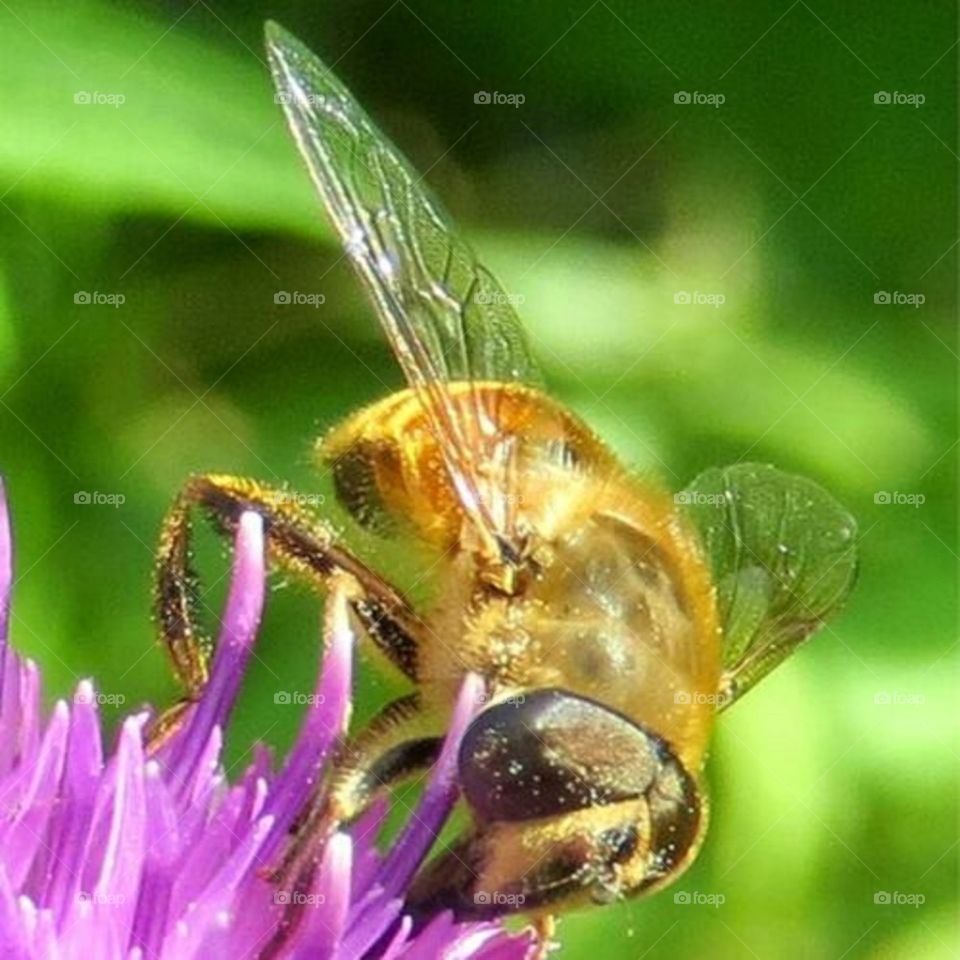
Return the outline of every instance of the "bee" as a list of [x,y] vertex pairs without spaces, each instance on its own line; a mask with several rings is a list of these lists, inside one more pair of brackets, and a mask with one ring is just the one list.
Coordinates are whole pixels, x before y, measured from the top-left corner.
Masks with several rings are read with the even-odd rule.
[[[457,782],[469,819],[463,835],[412,880],[410,910],[451,909],[458,918],[488,919],[517,910],[536,916],[655,892],[673,881],[694,861],[708,822],[703,768],[714,721],[836,611],[852,586],[856,567],[855,520],[817,484],[764,465],[742,463],[707,471],[675,495],[632,472],[580,418],[546,392],[511,299],[476,257],[421,179],[330,70],[292,35],[269,23],[266,45],[280,104],[327,214],[369,295],[408,385],[350,417],[316,444],[317,459],[331,473],[339,501],[361,526],[381,536],[416,538],[434,568],[437,590],[422,610],[349,549],[328,523],[287,493],[247,479],[211,474],[192,478],[163,523],[155,600],[163,637],[190,702],[206,683],[210,651],[194,624],[190,556],[190,510],[204,507],[228,533],[247,509],[263,515],[270,562],[326,591],[336,578],[350,578],[350,607],[365,633],[417,690],[384,708],[344,749],[327,789],[321,819],[327,828],[354,820],[384,788],[429,767],[438,755],[447,719],[465,674],[482,676],[488,694],[458,748]],[[318,818],[306,816],[298,838],[301,853],[317,829]],[[178,721],[176,708],[162,720],[158,738]]]

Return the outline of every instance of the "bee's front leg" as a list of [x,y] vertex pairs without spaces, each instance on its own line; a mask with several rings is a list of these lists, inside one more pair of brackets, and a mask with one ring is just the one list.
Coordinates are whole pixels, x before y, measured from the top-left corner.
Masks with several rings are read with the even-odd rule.
[[330,526],[304,505],[308,498],[241,477],[208,474],[191,477],[163,522],[158,552],[154,596],[155,613],[162,642],[168,651],[176,674],[185,687],[186,697],[156,720],[150,731],[150,747],[154,751],[178,726],[189,704],[197,699],[206,685],[213,645],[197,626],[198,582],[191,563],[192,539],[191,511],[196,506],[206,511],[222,533],[231,536],[242,513],[255,510],[263,519],[270,565],[307,582],[322,593],[334,575],[348,573],[360,587],[351,604],[372,640],[411,681],[417,678],[417,641],[421,628],[419,619],[406,600],[393,587],[339,544]]

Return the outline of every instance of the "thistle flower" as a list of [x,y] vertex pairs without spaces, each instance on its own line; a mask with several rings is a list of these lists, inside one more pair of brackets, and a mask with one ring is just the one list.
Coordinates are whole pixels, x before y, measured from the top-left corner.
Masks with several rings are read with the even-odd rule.
[[290,903],[265,876],[276,863],[289,830],[349,722],[354,637],[343,600],[327,605],[324,667],[297,740],[284,765],[275,773],[268,750],[258,747],[251,765],[235,784],[228,783],[221,761],[223,735],[257,631],[265,592],[263,527],[257,514],[245,514],[238,525],[232,581],[209,684],[179,730],[154,756],[147,756],[143,739],[148,710],[124,719],[113,752],[104,752],[94,686],[86,680],[79,683],[71,704],[59,700],[46,717],[42,711],[38,665],[20,658],[7,644],[12,551],[5,502],[0,487],[0,956],[7,960],[175,960],[274,957],[351,960],[362,957],[520,960],[534,951],[531,934],[509,934],[495,923],[458,923],[441,913],[416,930],[403,908],[404,888],[421,864],[455,801],[455,758],[459,740],[478,700],[478,678],[465,680],[442,753],[419,806],[393,846],[382,856],[372,845],[386,808],[380,803],[351,828],[328,840],[296,924],[280,925]]

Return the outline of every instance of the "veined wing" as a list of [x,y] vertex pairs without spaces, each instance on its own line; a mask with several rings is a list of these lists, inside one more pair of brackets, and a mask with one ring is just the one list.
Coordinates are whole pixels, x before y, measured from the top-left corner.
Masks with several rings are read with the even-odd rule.
[[[336,76],[298,40],[274,23],[266,24],[267,49],[277,89],[292,132],[334,226],[376,306],[380,320],[407,379],[423,403],[459,501],[477,527],[506,556],[518,549],[513,498],[507,495],[516,455],[514,440],[499,425],[495,391],[471,389],[474,384],[497,382],[537,383],[538,376],[510,299],[457,233],[448,216],[398,150],[383,135]],[[469,383],[468,397],[460,387],[455,401],[450,383]]]
[[804,641],[840,609],[854,585],[857,569],[856,521],[828,492],[813,482],[764,464],[740,463],[724,468],[712,468],[699,475],[678,498],[700,533],[716,585],[723,635],[723,707],[729,706],[789,656]]

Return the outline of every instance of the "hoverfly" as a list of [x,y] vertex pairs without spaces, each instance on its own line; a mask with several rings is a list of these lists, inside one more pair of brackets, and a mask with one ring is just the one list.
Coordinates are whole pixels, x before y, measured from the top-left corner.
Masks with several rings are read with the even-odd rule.
[[365,632],[419,691],[388,706],[344,749],[324,812],[328,827],[355,819],[378,790],[433,764],[448,715],[467,670],[483,677],[490,695],[465,734],[458,756],[458,784],[470,818],[465,834],[414,878],[410,909],[451,909],[461,918],[485,918],[518,909],[536,916],[656,891],[677,878],[695,857],[704,836],[707,806],[702,774],[713,719],[773,669],[837,609],[852,587],[856,567],[854,519],[815,484],[765,465],[743,464],[707,471],[674,496],[633,475],[580,418],[544,392],[519,319],[499,284],[475,256],[415,172],[325,65],[283,28],[267,24],[267,50],[286,119],[327,213],[371,299],[409,386],[354,415],[316,444],[319,461],[331,470],[338,498],[359,524],[384,536],[414,536],[434,556],[439,582],[434,603],[421,611],[345,546],[326,523],[285,493],[242,478],[212,475],[193,477],[165,521],[158,568],[157,609],[164,638],[189,694],[205,684],[209,652],[197,635],[190,609],[190,506],[205,506],[228,531],[244,509],[263,514],[272,563],[326,588],[335,576],[352,578],[352,608]]

